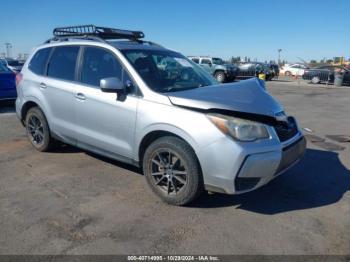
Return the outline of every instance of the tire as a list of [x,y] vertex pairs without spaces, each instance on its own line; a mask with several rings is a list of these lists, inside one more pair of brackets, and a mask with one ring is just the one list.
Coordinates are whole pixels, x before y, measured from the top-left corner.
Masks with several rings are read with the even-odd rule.
[[215,77],[218,82],[223,83],[226,81],[226,77],[224,72],[223,71],[219,71],[215,73]]
[[34,148],[41,152],[46,152],[53,148],[57,145],[57,142],[52,138],[50,134],[50,130],[45,116],[41,109],[37,107],[33,107],[28,111],[26,115],[25,122],[27,136],[31,143]]
[[285,76],[291,76],[292,75],[290,71],[286,71],[285,74]]
[[317,76],[313,76],[311,80],[311,81],[313,84],[317,84],[320,83],[320,78]]
[[179,138],[170,136],[162,137],[153,142],[146,150],[143,159],[143,172],[148,184],[156,195],[157,195],[166,203],[179,206],[186,205],[195,200],[204,190],[203,180],[199,164],[196,155],[190,146],[184,141]]

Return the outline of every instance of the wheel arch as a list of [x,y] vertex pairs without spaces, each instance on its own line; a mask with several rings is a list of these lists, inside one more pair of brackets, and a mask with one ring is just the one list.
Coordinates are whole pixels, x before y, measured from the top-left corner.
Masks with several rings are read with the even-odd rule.
[[160,138],[166,136],[171,136],[176,137],[182,140],[190,146],[195,154],[198,161],[198,157],[196,153],[198,147],[196,142],[187,134],[184,131],[176,129],[177,128],[171,127],[166,128],[162,127],[164,128],[153,129],[146,132],[144,132],[144,134],[140,140],[137,144],[137,156],[140,166],[142,166],[142,162],[143,156],[147,148],[151,143]]
[[[20,116],[22,121],[24,122],[27,113],[31,108],[36,106],[37,107],[44,113],[45,117],[47,117],[46,107],[42,104],[40,100],[33,96],[31,96],[25,98],[25,101],[21,107]],[[49,124],[49,121],[48,122]]]
[[214,75],[218,73],[219,72],[221,72],[225,74],[225,70],[221,68],[219,69],[215,69],[214,74]]
[[38,107],[41,108],[38,103],[35,102],[31,100],[30,100],[26,102],[25,102],[22,107],[21,110],[21,119],[23,123],[25,123],[25,119],[27,114],[30,109],[34,107]]

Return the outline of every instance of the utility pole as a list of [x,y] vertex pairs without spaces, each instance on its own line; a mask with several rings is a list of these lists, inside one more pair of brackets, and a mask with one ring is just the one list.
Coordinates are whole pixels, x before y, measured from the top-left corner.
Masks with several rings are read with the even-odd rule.
[[9,59],[11,57],[11,53],[12,45],[11,43],[5,43],[6,49],[6,54]]
[[281,54],[282,49],[278,49],[277,52],[278,50],[278,65],[282,64],[281,63],[280,56],[280,52]]

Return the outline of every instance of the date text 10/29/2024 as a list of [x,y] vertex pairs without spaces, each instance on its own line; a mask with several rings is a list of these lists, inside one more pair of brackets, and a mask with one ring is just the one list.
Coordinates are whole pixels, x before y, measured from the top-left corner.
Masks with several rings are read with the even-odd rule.
[[168,255],[164,256],[160,255],[151,256],[143,255],[145,256],[140,255],[142,256],[128,256],[127,259],[129,261],[220,261],[219,257],[215,256],[200,255],[194,256],[189,255],[189,256]]

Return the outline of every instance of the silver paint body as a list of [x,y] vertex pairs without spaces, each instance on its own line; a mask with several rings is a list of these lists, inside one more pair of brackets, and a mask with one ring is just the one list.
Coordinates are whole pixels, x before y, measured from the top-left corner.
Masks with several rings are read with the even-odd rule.
[[[189,107],[202,109],[217,108],[272,116],[284,109],[264,90],[259,81],[255,79],[217,86],[204,87],[186,91],[167,93],[156,93],[149,88],[119,50],[125,47],[121,44],[109,44],[86,40],[74,40],[66,42],[45,44],[35,49],[32,55],[39,49],[46,47],[68,45],[79,45],[100,47],[110,50],[118,58],[129,73],[143,95],[128,95],[125,101],[117,101],[115,93],[104,93],[100,89],[94,88],[75,82],[64,81],[34,74],[28,68],[30,56],[22,70],[23,79],[17,88],[18,96],[16,103],[17,116],[22,119],[22,108],[28,102],[35,102],[43,111],[49,124],[50,129],[54,136],[69,144],[112,158],[131,163],[138,163],[143,161],[139,158],[140,145],[143,138],[148,134],[154,131],[164,131],[177,135],[186,141],[192,147],[198,158],[204,178],[204,182],[207,187],[213,187],[229,194],[240,193],[235,190],[234,181],[240,169],[240,177],[262,177],[255,189],[263,185],[275,177],[275,173],[282,158],[282,149],[302,137],[300,130],[296,136],[289,140],[281,143],[273,128],[267,125],[270,135],[269,139],[247,142],[239,142],[223,134],[208,118],[205,113],[187,109]],[[132,49],[141,48],[163,49],[155,46],[136,46]],[[241,167],[246,158],[246,163]]]

